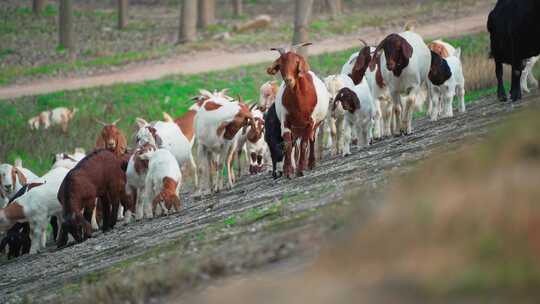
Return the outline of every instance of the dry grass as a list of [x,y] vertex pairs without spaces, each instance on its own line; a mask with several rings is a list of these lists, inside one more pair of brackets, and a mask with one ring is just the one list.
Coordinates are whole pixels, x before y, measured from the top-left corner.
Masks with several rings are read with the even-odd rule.
[[[419,170],[396,183],[387,198],[388,206],[361,229],[325,251],[315,264],[304,273],[293,277],[260,279],[256,282],[242,281],[209,291],[203,303],[422,303],[430,302],[449,303],[469,301],[505,303],[534,303],[540,287],[540,186],[540,137],[537,131],[540,127],[539,110],[532,110],[529,114],[520,113],[518,118],[493,132],[493,138],[479,146],[465,148],[454,156],[443,155],[432,159]],[[357,196],[352,194],[349,201],[354,202]]]

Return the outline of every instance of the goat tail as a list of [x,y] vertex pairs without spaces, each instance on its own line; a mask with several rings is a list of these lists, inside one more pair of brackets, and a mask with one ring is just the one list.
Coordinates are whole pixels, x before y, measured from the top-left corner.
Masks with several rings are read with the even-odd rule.
[[405,24],[404,29],[406,31],[414,31],[418,25],[418,24],[416,20],[412,20],[410,21],[409,21]]
[[174,120],[171,116],[171,115],[166,112],[163,112],[163,120],[166,122],[174,122]]

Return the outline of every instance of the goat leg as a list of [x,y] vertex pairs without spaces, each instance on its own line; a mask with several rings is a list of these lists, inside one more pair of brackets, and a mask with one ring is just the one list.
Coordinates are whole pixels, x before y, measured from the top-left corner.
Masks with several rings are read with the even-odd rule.
[[498,85],[498,89],[497,94],[500,101],[503,102],[507,101],[507,97],[504,86],[503,75],[503,64],[500,62],[496,62],[496,76]]

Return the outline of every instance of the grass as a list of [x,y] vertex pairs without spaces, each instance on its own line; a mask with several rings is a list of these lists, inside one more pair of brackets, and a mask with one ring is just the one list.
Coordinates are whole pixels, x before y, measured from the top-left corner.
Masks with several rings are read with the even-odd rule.
[[[29,6],[0,7],[0,38],[3,42],[3,46],[0,50],[0,57],[5,63],[0,66],[0,85],[6,85],[22,80],[67,74],[82,71],[101,69],[168,56],[194,51],[217,49],[235,49],[247,47],[262,48],[290,41],[293,31],[290,17],[276,17],[272,25],[267,28],[245,33],[235,34],[228,40],[220,41],[212,39],[216,34],[231,32],[235,24],[246,17],[231,19],[228,6],[220,9],[220,19],[218,23],[199,31],[199,40],[183,45],[175,45],[176,28],[178,3],[167,3],[160,6],[130,6],[130,21],[126,29],[120,30],[115,28],[117,17],[113,8],[101,5],[94,9],[84,6],[75,6],[74,19],[76,47],[72,52],[55,52],[57,37],[56,19],[58,12],[56,4],[48,4],[41,17],[37,18],[33,15]],[[364,9],[366,4],[349,3],[349,11],[338,18],[332,18],[324,14],[315,13],[310,24],[310,39],[315,41],[356,32],[360,28],[370,26],[382,26],[390,20],[395,22],[422,18],[442,9],[454,10],[456,3],[448,1],[433,0],[420,6],[410,1],[392,5],[392,9],[388,9],[389,4],[373,7],[368,11]],[[252,4],[263,8],[264,2]],[[472,0],[471,2],[481,2],[486,0]],[[31,39],[32,47],[26,47]],[[292,4],[280,3],[284,7]]]
[[[27,97],[0,102],[0,114],[3,118],[0,122],[0,161],[12,163],[16,157],[21,157],[25,166],[39,174],[44,174],[50,167],[51,154],[65,151],[71,151],[76,147],[83,147],[88,151],[92,149],[99,128],[94,121],[95,117],[106,122],[121,118],[119,125],[129,137],[135,132],[134,119],[140,115],[148,120],[159,120],[164,111],[176,116],[183,114],[191,104],[190,98],[198,93],[198,89],[203,88],[211,90],[216,89],[229,88],[232,96],[240,95],[246,100],[257,100],[259,84],[273,78],[265,73],[266,64],[241,67],[225,71],[207,73],[189,76],[176,76],[134,84],[124,84],[74,91],[56,93],[32,97]],[[477,66],[470,58],[487,58],[483,46],[488,41],[481,35],[451,40],[451,42],[462,47],[464,55],[465,70],[476,72],[478,77],[466,76],[468,89],[466,100],[470,102],[483,96],[493,93],[493,74],[478,71]],[[65,135],[55,128],[47,131],[30,131],[26,123],[29,118],[44,110],[51,109],[59,106],[78,107],[80,111],[71,124],[69,134]],[[312,68],[320,76],[338,73],[342,65],[354,49],[340,52],[312,56],[308,59]],[[468,43],[472,41],[484,41],[481,43]]]

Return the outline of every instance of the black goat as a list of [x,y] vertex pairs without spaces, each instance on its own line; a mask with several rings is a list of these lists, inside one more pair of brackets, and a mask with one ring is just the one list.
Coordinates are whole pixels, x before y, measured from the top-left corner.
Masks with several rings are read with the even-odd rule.
[[264,121],[265,119],[265,142],[268,144],[272,160],[272,164],[273,168],[272,175],[275,179],[280,178],[282,174],[281,170],[278,174],[276,167],[278,162],[282,162],[284,158],[284,151],[283,147],[284,143],[281,133],[281,124],[276,113],[275,104],[272,104],[265,116]]
[[512,68],[511,99],[514,101],[521,99],[521,91],[520,82],[522,71],[524,68],[524,60],[540,54],[540,0],[499,0],[494,8],[490,13],[488,18],[487,27],[490,34],[491,46],[491,57],[495,60],[496,68],[496,75],[498,83],[498,96],[501,101],[506,101],[507,97],[504,86],[503,79],[503,64],[510,64]]

